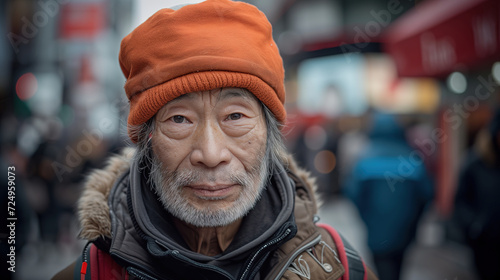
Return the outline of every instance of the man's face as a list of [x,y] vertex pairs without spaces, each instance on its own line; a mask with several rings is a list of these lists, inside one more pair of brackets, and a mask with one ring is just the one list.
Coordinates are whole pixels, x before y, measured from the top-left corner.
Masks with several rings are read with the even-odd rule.
[[259,197],[267,174],[266,144],[267,132],[265,121],[261,106],[255,97],[241,89],[233,88],[226,88],[209,91],[189,93],[169,102],[157,113],[155,121],[155,131],[152,138],[153,164],[151,175],[157,192],[166,209],[178,218],[188,223],[201,227],[226,225],[245,215],[255,204]]

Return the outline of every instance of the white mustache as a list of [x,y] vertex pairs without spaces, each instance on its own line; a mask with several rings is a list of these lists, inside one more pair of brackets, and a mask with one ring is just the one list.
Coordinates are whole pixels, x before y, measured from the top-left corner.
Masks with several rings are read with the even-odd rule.
[[252,178],[250,174],[244,173],[234,173],[228,174],[227,172],[223,172],[226,174],[207,174],[206,172],[198,170],[189,170],[175,171],[171,172],[164,170],[164,177],[172,187],[179,188],[186,186],[193,185],[215,184],[232,185],[239,185],[243,187],[250,187],[252,183]]

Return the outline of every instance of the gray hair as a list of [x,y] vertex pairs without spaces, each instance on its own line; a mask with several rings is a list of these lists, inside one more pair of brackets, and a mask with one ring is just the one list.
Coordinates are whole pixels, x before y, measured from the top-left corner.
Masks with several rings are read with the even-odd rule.
[[155,117],[153,117],[146,122],[140,125],[136,126],[129,126],[129,131],[132,137],[138,140],[136,144],[137,149],[134,158],[139,164],[139,166],[144,166],[144,164],[150,167],[153,160],[152,155],[152,149],[150,144],[151,138],[154,132],[155,128]]
[[266,153],[269,157],[270,165],[270,174],[277,170],[279,165],[287,166],[288,165],[286,153],[286,148],[284,143],[284,139],[282,134],[281,129],[283,125],[279,123],[273,113],[261,102],[266,123],[267,133],[266,149]]

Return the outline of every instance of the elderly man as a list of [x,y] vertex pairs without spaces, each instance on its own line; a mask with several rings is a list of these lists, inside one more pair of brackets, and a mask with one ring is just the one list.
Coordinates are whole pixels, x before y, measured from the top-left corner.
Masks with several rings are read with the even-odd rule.
[[123,39],[119,58],[121,67],[126,79],[125,90],[130,101],[129,135],[137,147],[111,159],[104,170],[95,171],[87,181],[79,206],[79,214],[82,226],[81,237],[90,240],[79,259],[53,279],[197,279],[377,279],[334,229],[325,225],[315,225],[318,219],[313,180],[295,164],[285,151],[280,130],[286,116],[284,105],[284,72],[281,58],[272,36],[271,25],[260,11],[248,4],[223,0],[209,0],[203,3],[184,6],[177,10],[165,9],[158,12]]

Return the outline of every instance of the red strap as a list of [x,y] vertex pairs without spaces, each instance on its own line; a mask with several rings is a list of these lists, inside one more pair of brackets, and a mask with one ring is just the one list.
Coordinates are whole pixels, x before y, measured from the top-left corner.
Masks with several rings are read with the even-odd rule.
[[[336,230],[332,227],[331,226],[326,224],[319,223],[316,225],[327,230],[330,234],[334,240],[338,252],[339,258],[345,270],[345,272],[341,279],[342,280],[349,280],[349,268],[348,264],[347,255],[346,256],[344,245],[340,236]],[[365,276],[366,278],[366,273]]]
[[124,272],[124,269],[114,261],[110,255],[100,250],[95,246],[91,244],[90,253],[90,257],[91,279],[107,279],[111,280],[118,279],[124,279],[128,280],[128,273]]
[[96,246],[92,245],[90,245],[90,267],[91,279],[101,279],[97,277],[99,277],[98,268],[98,250]]

